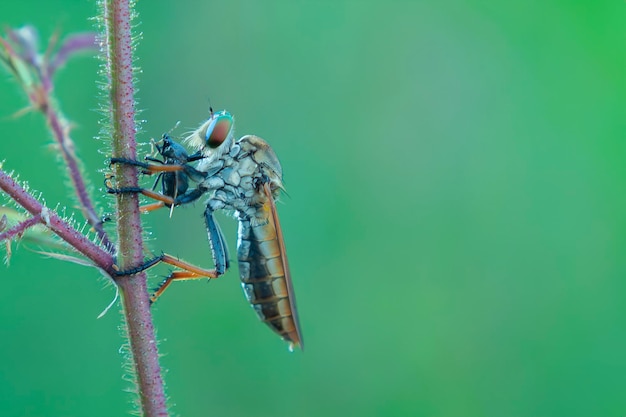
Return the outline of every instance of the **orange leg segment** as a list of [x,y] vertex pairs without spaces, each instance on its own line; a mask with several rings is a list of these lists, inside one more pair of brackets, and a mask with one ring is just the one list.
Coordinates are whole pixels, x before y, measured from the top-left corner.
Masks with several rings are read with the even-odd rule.
[[182,269],[179,271],[174,271],[164,280],[150,297],[151,304],[153,303],[160,297],[173,281],[178,280],[187,280],[207,278],[211,279],[220,277],[215,269],[211,270],[204,269],[180,260],[164,253],[161,257],[161,262],[163,262]]
[[[133,275],[150,268],[161,262],[171,265],[180,269],[170,273],[150,297],[151,303],[155,302],[164,292],[174,280],[209,279],[216,278],[221,275],[216,269],[205,269],[186,262],[167,254],[161,254],[136,268],[117,272],[117,276]],[[139,193],[157,202],[149,204],[140,207],[140,210],[144,213],[159,209],[166,206],[173,208],[176,204],[180,204],[176,197],[162,194],[142,187],[133,187],[113,188],[110,182],[113,176],[106,178],[105,185],[108,192],[114,194]],[[111,158],[111,163],[122,163],[136,166],[142,169],[143,173],[147,175],[177,172],[185,170],[186,166],[173,164],[155,165],[122,158]],[[191,198],[183,203],[195,200],[202,195],[203,190],[198,190],[194,193],[190,193]]]
[[181,270],[170,273],[150,297],[150,302],[153,303],[160,297],[173,281],[180,280],[205,279],[212,279],[217,278],[221,275],[214,269],[207,269],[201,268],[187,262],[178,259],[168,254],[162,254],[144,263],[141,267],[125,271],[118,271],[116,275],[119,276],[132,275],[151,268],[161,262],[180,268]]
[[114,164],[118,163],[136,166],[142,168],[144,174],[152,175],[153,174],[165,172],[176,172],[185,170],[185,166],[178,164],[166,164],[160,165],[150,164],[130,159],[120,158],[111,158],[109,163]]
[[162,202],[155,202],[157,203],[148,204],[141,206],[140,207],[140,211],[143,213],[147,213],[165,207],[165,204]]

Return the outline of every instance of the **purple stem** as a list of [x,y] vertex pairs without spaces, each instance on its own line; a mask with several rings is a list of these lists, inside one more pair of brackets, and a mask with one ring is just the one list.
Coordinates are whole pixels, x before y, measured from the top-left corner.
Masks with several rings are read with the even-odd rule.
[[5,232],[0,233],[0,242],[4,241],[24,232],[27,229],[33,226],[42,222],[41,216],[33,216],[19,223]]
[[[132,159],[136,159],[135,121],[131,21],[132,11],[128,0],[106,0],[102,2],[104,15],[107,74],[109,79],[111,106],[110,110],[113,156]],[[150,309],[145,272],[136,275],[120,277],[117,281],[122,293],[129,340],[133,357],[143,415],[147,417],[168,416],[156,340]],[[143,239],[138,199],[137,195],[117,195],[117,228],[119,240],[119,265],[123,270],[143,264]],[[136,187],[138,183],[137,172],[134,167],[123,164],[115,164],[115,175],[121,187]]]
[[115,253],[115,247],[109,238],[103,227],[102,221],[96,213],[94,206],[89,196],[85,182],[79,168],[77,158],[73,151],[73,143],[69,135],[68,129],[64,129],[65,123],[60,118],[59,114],[49,104],[47,95],[45,101],[41,109],[45,116],[48,124],[53,135],[59,146],[67,167],[73,185],[77,196],[80,202],[80,207],[89,224],[94,228],[98,237],[108,252],[112,254]]
[[62,219],[53,211],[44,206],[36,199],[21,187],[16,181],[0,169],[0,188],[6,193],[18,204],[23,207],[43,224],[44,224],[60,237],[90,260],[101,269],[107,272],[110,276],[115,276],[114,260],[113,256],[102,249],[75,229]]
[[85,33],[68,36],[63,42],[63,43],[48,66],[48,73],[51,78],[57,69],[63,66],[68,59],[73,55],[82,51],[95,50],[96,48],[96,38],[94,33]]
[[[82,211],[89,224],[94,228],[99,239],[109,253],[114,254],[116,249],[106,232],[90,198],[75,154],[73,150],[74,146],[69,134],[68,124],[54,105],[51,98],[52,83],[51,76],[55,69],[66,61],[69,55],[79,50],[94,46],[94,34],[73,35],[68,38],[55,56],[53,63],[48,66],[47,58],[56,44],[56,36],[50,41],[48,51],[43,59],[38,53],[38,33],[32,26],[26,26],[20,29],[8,31],[9,38],[19,47],[17,51],[12,48],[10,43],[0,38],[1,43],[8,56],[18,57],[27,62],[39,78],[41,85],[22,83],[34,108],[42,112],[57,143],[64,159]],[[14,68],[17,79],[22,81],[18,71]]]

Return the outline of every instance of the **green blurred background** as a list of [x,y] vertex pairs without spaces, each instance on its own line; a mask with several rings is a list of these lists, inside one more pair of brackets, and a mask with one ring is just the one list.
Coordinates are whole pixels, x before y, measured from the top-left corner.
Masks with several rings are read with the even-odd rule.
[[[138,3],[138,102],[144,143],[182,121],[174,134],[181,136],[207,118],[209,101],[215,109],[226,108],[236,116],[239,135],[253,133],[268,139],[282,160],[289,197],[279,204],[307,349],[293,353],[256,318],[242,295],[235,268],[218,281],[175,284],[153,309],[174,416],[623,416],[626,411],[626,219],[625,105],[626,9],[625,2],[371,1],[158,1]],[[133,408],[123,359],[119,307],[96,319],[115,294],[95,270],[42,257],[23,244],[0,274],[0,416],[123,416]],[[48,206],[76,204],[68,193],[66,178],[49,147],[51,140],[40,114],[10,117],[27,102],[5,70],[0,77],[0,159],[45,196]],[[104,213],[113,199],[101,193],[106,145],[92,138],[98,134],[98,61],[87,56],[74,59],[56,77],[56,91],[66,115],[75,122],[74,138]],[[200,204],[191,207],[144,216],[152,251],[165,250],[202,265],[211,266]],[[3,4],[0,19],[3,26],[36,25],[45,40],[58,28],[64,33],[91,30],[97,9],[93,1],[23,1]],[[220,218],[234,254],[236,221]],[[153,285],[168,271],[161,267],[152,277]]]

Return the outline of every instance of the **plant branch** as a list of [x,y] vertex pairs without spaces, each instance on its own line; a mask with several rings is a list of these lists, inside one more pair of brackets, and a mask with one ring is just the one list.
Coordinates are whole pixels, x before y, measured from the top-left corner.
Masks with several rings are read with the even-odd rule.
[[94,206],[88,194],[86,185],[80,170],[79,163],[74,152],[74,145],[69,134],[69,125],[65,119],[46,102],[41,109],[45,116],[49,127],[58,145],[67,167],[74,188],[77,196],[80,202],[80,207],[89,224],[95,229],[97,235],[108,252],[113,254],[115,251],[115,246],[110,240],[106,232],[103,227],[103,223],[100,217],[96,213]]
[[[8,39],[0,38],[0,60],[15,76],[30,100],[31,108],[43,113],[65,162],[83,214],[95,230],[106,250],[92,242],[36,199],[0,168],[0,188],[33,216],[0,235],[6,239],[19,234],[36,223],[43,224],[116,280],[121,291],[128,334],[143,416],[167,416],[164,392],[146,282],[146,274],[142,272],[131,276],[119,276],[118,270],[132,270],[143,264],[143,238],[137,195],[117,195],[117,216],[118,248],[117,252],[104,229],[88,193],[70,135],[70,124],[62,115],[52,93],[53,88],[52,75],[76,52],[94,46],[94,35],[78,35],[69,38],[57,49],[58,35],[53,36],[44,54],[40,53],[37,31],[28,26],[8,33]],[[105,55],[108,99],[110,105],[107,109],[113,156],[136,160],[134,79],[132,53],[131,23],[134,12],[131,0],[101,0],[101,8],[104,33],[101,40]],[[113,170],[121,187],[136,187],[138,183],[136,168],[125,164],[117,164]],[[7,223],[4,217],[0,222]]]
[[113,256],[94,243],[62,219],[53,211],[47,208],[31,195],[12,178],[0,169],[0,188],[6,193],[18,204],[28,211],[35,218],[41,223],[45,225],[74,248],[111,276],[115,276],[115,264]]
[[110,254],[115,253],[115,248],[103,227],[102,222],[97,214],[89,194],[81,171],[79,162],[74,151],[74,144],[70,136],[70,124],[62,115],[54,100],[52,92],[53,86],[52,77],[56,70],[66,62],[69,57],[81,51],[95,49],[95,35],[91,33],[70,36],[63,43],[57,53],[52,53],[56,45],[57,36],[52,37],[45,54],[39,54],[39,42],[37,31],[32,27],[26,26],[20,29],[8,31],[8,37],[12,43],[0,37],[0,45],[4,48],[0,52],[0,58],[15,76],[25,91],[31,103],[31,108],[41,112],[45,117],[49,128],[60,150],[66,166],[81,209],[89,224],[94,228],[99,239]]
[[[10,229],[0,233],[0,242],[13,238],[15,236],[23,234],[27,229],[33,226],[43,222],[41,216],[42,215],[35,215],[19,223]],[[6,219],[6,216],[3,217]]]
[[[113,156],[136,160],[136,148],[135,101],[134,97],[131,22],[134,12],[129,0],[104,0],[102,4],[104,20],[104,35],[106,68],[109,84],[110,104],[110,116]],[[164,392],[146,282],[146,276],[143,272],[136,275],[119,277],[117,281],[121,289],[130,345],[133,357],[142,409],[145,416],[168,416]],[[117,195],[117,227],[119,242],[118,263],[123,270],[143,264],[143,242],[138,195]],[[138,183],[136,168],[125,164],[115,164],[115,174],[121,187],[136,187]]]

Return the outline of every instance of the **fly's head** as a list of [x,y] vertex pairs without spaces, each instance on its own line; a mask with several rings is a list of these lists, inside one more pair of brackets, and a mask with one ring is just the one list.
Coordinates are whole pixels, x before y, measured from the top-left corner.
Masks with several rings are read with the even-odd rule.
[[224,110],[217,112],[211,112],[210,118],[206,121],[192,134],[185,140],[193,147],[201,151],[205,156],[217,158],[223,154],[229,152],[234,142],[234,117],[228,112]]

